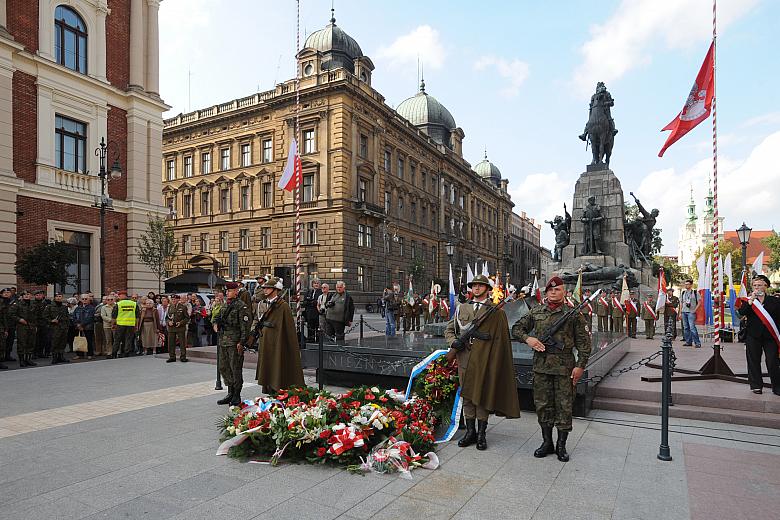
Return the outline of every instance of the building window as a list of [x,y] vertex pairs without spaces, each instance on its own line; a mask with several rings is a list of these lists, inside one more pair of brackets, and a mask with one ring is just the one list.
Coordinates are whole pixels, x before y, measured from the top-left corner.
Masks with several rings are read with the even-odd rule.
[[251,165],[251,143],[241,143],[241,166],[246,167]]
[[425,171],[422,171],[421,174],[421,186],[424,191],[426,190],[427,186],[426,187],[427,179],[427,175]]
[[416,202],[411,202],[410,205],[411,221],[416,224],[417,220],[416,215]]
[[397,163],[397,174],[398,178],[403,179],[404,175],[404,161],[403,159],[399,157]]
[[60,240],[66,243],[68,247],[75,252],[75,259],[73,263],[67,265],[67,281],[65,285],[55,284],[55,292],[60,292],[67,295],[80,294],[90,291],[91,287],[90,285],[91,267],[90,263],[91,249],[91,234],[64,230],[56,230]]
[[303,153],[305,154],[314,153],[316,149],[315,137],[315,133],[314,129],[303,130]]
[[365,247],[365,230],[366,226],[363,224],[358,224],[358,246],[361,247]]
[[404,238],[402,237],[398,237],[399,251],[399,257],[403,257],[404,255]]
[[240,250],[246,250],[250,249],[250,244],[249,229],[239,229],[240,237]]
[[360,134],[359,141],[359,156],[364,159],[367,159],[368,155],[368,138],[365,134]]
[[220,213],[226,213],[230,211],[230,191],[227,187],[220,190]]
[[219,234],[219,250],[222,251],[228,251],[229,246],[228,231],[220,231]]
[[431,209],[431,226],[433,229],[438,231],[438,226],[437,213],[435,209]]
[[222,148],[220,151],[220,166],[221,170],[230,170],[230,148]]
[[55,54],[57,62],[72,70],[83,74],[87,74],[87,33],[86,26],[83,20],[73,9],[61,5],[55,9]]
[[272,182],[264,182],[262,185],[262,206],[265,208],[269,208],[273,206],[273,201]]
[[200,236],[200,251],[203,252],[209,252],[209,234],[207,233],[201,233]]
[[312,202],[314,199],[314,174],[309,174],[307,175],[303,175],[302,198],[302,202]]
[[193,173],[192,162],[192,156],[186,156],[183,158],[184,168],[184,176],[185,178],[192,177]]
[[357,287],[358,291],[363,292],[365,291],[365,278],[364,267],[358,264],[357,269]]
[[184,218],[188,218],[192,216],[192,210],[191,212],[192,204],[192,198],[191,194],[184,194],[183,197],[182,211],[182,215]]
[[361,202],[366,202],[368,193],[367,181],[363,178],[359,178],[358,183],[358,200]]
[[428,209],[427,205],[424,204],[421,209],[421,223],[423,226],[427,225],[428,221]]
[[385,214],[389,214],[391,207],[391,193],[389,192],[385,192],[384,204]]
[[187,234],[182,236],[182,252],[186,254],[190,254],[191,252],[191,235]]
[[249,202],[249,197],[250,193],[248,184],[240,187],[240,210],[248,210],[250,205]]
[[462,210],[464,208],[465,204],[465,195],[461,194],[459,198],[459,206]]
[[210,214],[210,191],[206,190],[201,191],[201,216],[205,216]]
[[411,258],[414,259],[417,257],[417,246],[416,241],[412,240],[411,242],[411,246],[410,250]]
[[262,227],[260,236],[261,242],[260,247],[263,249],[271,249],[271,227]]
[[272,162],[273,158],[272,157],[272,139],[263,139],[262,142],[262,159],[263,163],[267,163]]
[[391,171],[391,152],[387,149],[384,153],[384,168],[386,173],[390,173]]
[[81,173],[86,173],[86,132],[87,124],[58,115],[55,116],[55,145],[56,167],[62,170]]
[[399,197],[398,200],[398,216],[401,217],[403,216],[404,206],[404,201],[403,197]]
[[206,174],[211,173],[211,152],[203,152],[201,155],[201,174]]
[[174,159],[170,159],[166,161],[166,176],[167,180],[172,181],[170,180],[175,180],[176,176],[175,169],[175,161]]
[[366,247],[368,248],[372,248],[373,246],[373,227],[371,226],[366,226],[365,229],[365,239]]
[[432,192],[437,195],[438,195],[438,178],[436,175],[432,175],[431,180],[431,184]]
[[315,222],[308,222],[306,225],[306,244],[309,245],[318,244],[318,238],[317,234],[318,228],[318,222],[314,221]]
[[175,201],[174,197],[167,197],[166,200],[166,205],[169,211],[169,214],[173,214],[175,210]]

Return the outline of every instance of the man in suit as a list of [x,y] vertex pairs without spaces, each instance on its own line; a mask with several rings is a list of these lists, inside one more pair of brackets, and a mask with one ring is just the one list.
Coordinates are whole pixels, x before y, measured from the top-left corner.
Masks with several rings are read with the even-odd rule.
[[[764,275],[758,275],[753,278],[751,285],[753,289],[746,302],[741,300],[738,310],[739,314],[746,317],[746,356],[749,382],[751,390],[756,394],[761,394],[764,386],[761,367],[761,358],[763,353],[768,374],[774,395],[780,395],[780,364],[778,358],[778,349],[780,349],[780,338],[775,337],[772,324],[776,327],[780,326],[780,298],[768,295],[766,291],[769,286],[769,279]],[[762,313],[760,307],[766,312]]]

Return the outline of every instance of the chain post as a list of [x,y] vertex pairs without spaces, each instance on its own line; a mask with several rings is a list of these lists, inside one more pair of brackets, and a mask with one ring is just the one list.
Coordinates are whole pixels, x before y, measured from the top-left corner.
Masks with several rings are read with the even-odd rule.
[[362,346],[364,337],[364,315],[360,313],[359,336],[359,345]]
[[664,461],[672,461],[668,438],[669,430],[669,407],[671,396],[671,378],[672,338],[671,322],[666,328],[662,346],[662,384],[661,407],[661,439],[657,459]]

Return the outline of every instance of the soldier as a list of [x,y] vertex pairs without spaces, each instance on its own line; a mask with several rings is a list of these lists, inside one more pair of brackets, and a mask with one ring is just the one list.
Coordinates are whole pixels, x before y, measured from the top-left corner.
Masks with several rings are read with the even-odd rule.
[[180,350],[180,361],[187,362],[186,352],[187,344],[186,333],[189,316],[187,305],[183,302],[178,294],[173,294],[166,317],[167,331],[167,341],[169,357],[165,363],[171,363],[176,361],[176,341],[178,338]]
[[136,325],[140,315],[139,307],[136,301],[129,298],[126,290],[121,290],[117,292],[119,299],[113,309],[112,314],[114,340],[112,354],[111,358],[124,357],[129,357],[135,350]]
[[620,333],[624,332],[623,322],[624,318],[624,310],[623,305],[619,302],[619,298],[616,290],[613,294],[611,302],[612,329],[613,332]]
[[596,303],[596,312],[598,320],[597,327],[597,331],[602,332],[609,331],[610,317],[610,312],[609,297],[607,292],[604,292],[604,294],[600,295]]
[[34,357],[40,358],[49,357],[50,353],[50,349],[49,326],[43,315],[45,309],[50,303],[45,297],[45,290],[35,290],[32,302],[36,319],[36,337],[35,342]]
[[[567,437],[572,428],[572,411],[576,385],[584,372],[591,350],[591,342],[586,328],[585,319],[580,312],[570,318],[571,325],[567,324],[556,333],[555,338],[564,345],[562,352],[545,353],[546,346],[537,338],[544,335],[547,329],[567,311],[564,298],[565,292],[564,283],[560,277],[555,276],[549,280],[545,288],[546,302],[533,308],[512,327],[512,337],[524,342],[535,351],[533,361],[533,394],[538,420],[542,430],[543,443],[534,453],[534,457],[541,458],[549,454],[556,453],[558,460],[564,462],[570,460],[566,448]],[[558,429],[556,446],[552,441],[553,424]],[[576,360],[573,352],[574,348],[577,352]]]
[[244,286],[243,282],[238,282],[239,286],[238,297],[243,301],[250,311],[250,315],[252,312],[252,296],[249,292]]
[[8,332],[10,323],[10,318],[9,314],[10,310],[10,291],[5,287],[0,294],[0,370],[6,370],[10,368],[2,363],[11,353],[6,351],[6,340],[8,336]]
[[[509,327],[504,309],[490,310],[494,305],[488,297],[491,282],[483,275],[478,275],[468,284],[474,293],[472,299],[460,305],[454,317],[446,326],[445,339],[450,347],[446,358],[451,361],[457,358],[459,378],[463,400],[463,410],[467,431],[458,442],[458,446],[465,447],[475,443],[478,450],[487,450],[486,431],[489,413],[498,413],[507,418],[518,418],[520,414],[512,358],[511,342],[508,331]],[[478,331],[487,335],[485,340],[474,338],[466,344],[459,337],[463,329],[477,318],[481,318],[489,312],[490,316],[480,325]]]
[[[274,394],[280,390],[295,386],[304,386],[304,382],[299,345],[292,313],[288,305],[280,295],[283,285],[282,280],[273,276],[262,286],[266,295],[267,309],[261,316],[256,317],[253,330],[260,324],[262,334],[259,339],[258,349],[259,353],[256,374],[258,384],[263,386],[263,391],[268,395]],[[261,323],[257,323],[257,319],[262,319]],[[337,282],[337,288],[341,282]]]
[[630,300],[625,303],[625,312],[627,324],[627,333],[630,338],[636,338],[637,324],[637,316],[639,308],[639,303],[636,297],[636,292],[632,290],[630,293]]
[[667,331],[671,321],[672,333],[672,340],[675,340],[677,336],[677,309],[679,308],[680,302],[678,297],[674,295],[674,289],[668,286],[666,302],[664,308],[664,330]]
[[216,402],[220,405],[239,405],[241,401],[241,393],[243,382],[244,344],[246,344],[250,330],[251,320],[251,314],[245,303],[238,296],[238,284],[234,282],[228,282],[226,286],[227,292],[227,303],[219,312],[214,325],[219,334],[218,345],[218,352],[220,373],[228,388],[228,395]]
[[414,312],[413,305],[413,298],[411,302],[409,297],[405,295],[402,300],[403,327],[403,332],[406,332],[412,330],[413,312]]
[[[585,318],[588,331],[592,333],[593,319],[593,308],[590,302],[587,302],[583,308],[581,312]],[[591,289],[585,289],[582,296],[583,300],[589,299],[591,296]]]
[[5,288],[0,297],[0,317],[3,313],[2,308],[5,307],[5,338],[0,333],[0,351],[4,351],[4,356],[0,358],[0,362],[5,361],[17,361],[12,355],[13,346],[16,335],[16,327],[15,322],[11,316],[11,307],[17,300],[14,295],[16,293],[9,288]]
[[35,309],[32,303],[32,294],[28,291],[22,291],[22,295],[21,300],[11,307],[11,319],[16,323],[17,339],[17,353],[19,357],[19,364],[20,368],[30,366],[38,366],[32,359],[33,353],[35,347],[37,318],[35,314]]
[[69,363],[70,361],[64,358],[64,353],[68,332],[70,325],[70,317],[67,306],[63,305],[63,297],[62,293],[55,293],[54,302],[50,303],[44,310],[43,314],[44,320],[51,329],[52,335],[51,339],[52,343],[52,360],[51,364],[64,363]]
[[641,320],[643,319],[645,326],[645,333],[646,339],[653,339],[655,332],[655,323],[657,316],[655,309],[655,301],[653,295],[649,294],[645,302],[643,302],[640,313]]
[[413,302],[412,324],[413,330],[418,331],[420,330],[420,319],[422,312],[422,302],[420,297],[418,293],[415,293]]

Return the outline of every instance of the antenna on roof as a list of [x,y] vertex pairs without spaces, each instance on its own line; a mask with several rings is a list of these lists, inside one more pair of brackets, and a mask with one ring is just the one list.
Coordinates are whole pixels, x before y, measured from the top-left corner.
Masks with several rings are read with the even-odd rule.
[[331,3],[331,17],[330,22],[331,24],[335,24],[336,21],[335,16],[335,7],[334,9],[335,0],[332,0]]

